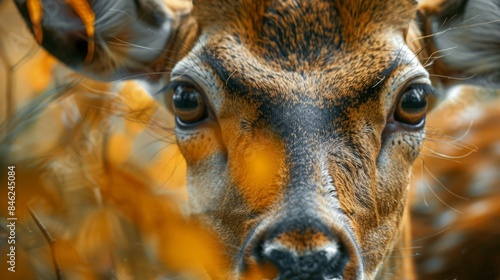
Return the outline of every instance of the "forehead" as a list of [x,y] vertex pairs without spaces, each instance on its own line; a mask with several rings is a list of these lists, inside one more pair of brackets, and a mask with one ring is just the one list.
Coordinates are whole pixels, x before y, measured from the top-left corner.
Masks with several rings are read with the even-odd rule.
[[416,0],[322,0],[220,0],[195,1],[193,14],[206,33],[220,33],[221,29],[226,30],[231,30],[248,44],[261,51],[267,51],[269,56],[293,54],[298,53],[314,56],[314,52],[325,47],[330,49],[342,46],[344,49],[355,46],[357,42],[363,41],[370,35],[380,30],[391,29],[404,29],[415,15],[416,7]]
[[201,47],[196,49],[193,55],[206,67],[214,71],[230,92],[237,92],[243,89],[250,92],[283,93],[289,96],[297,96],[291,92],[303,94],[313,98],[321,92],[322,97],[328,97],[328,92],[335,92],[336,96],[343,93],[350,94],[374,85],[397,68],[395,61],[402,62],[402,57],[408,53],[403,50],[403,31],[414,12],[415,7],[412,1],[366,1],[337,1],[329,0],[307,1],[291,0],[270,1],[255,1],[233,0],[229,2],[223,0],[215,1],[205,0],[195,4],[194,14],[202,27],[204,41],[200,40]]
[[[200,49],[196,56],[205,68],[212,70],[219,81],[232,94],[259,95],[264,92],[268,95],[275,96],[284,95],[290,97],[305,97],[316,99],[320,97],[328,99],[356,93],[368,88],[374,88],[382,80],[386,78],[398,69],[405,69],[408,63],[408,59],[404,59],[404,54],[408,54],[413,58],[413,54],[405,49],[401,40],[386,40],[363,44],[354,52],[333,51],[328,57],[328,62],[302,60],[296,56],[277,56],[273,62],[260,53],[255,53],[239,41],[230,35],[211,38],[204,47]],[[281,67],[282,63],[294,68]],[[368,51],[373,53],[368,55]]]

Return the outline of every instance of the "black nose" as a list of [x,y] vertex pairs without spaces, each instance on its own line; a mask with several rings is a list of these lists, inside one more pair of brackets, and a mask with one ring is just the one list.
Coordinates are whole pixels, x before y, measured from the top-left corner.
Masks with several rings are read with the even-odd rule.
[[243,247],[241,261],[238,266],[242,275],[251,277],[243,279],[258,279],[297,280],[301,279],[316,280],[358,279],[363,275],[359,252],[350,232],[343,227],[339,228],[336,224],[329,226],[323,221],[313,215],[296,215],[295,217],[284,219],[261,228],[257,233],[252,232]]
[[279,272],[278,279],[282,280],[299,279],[317,280],[336,279],[342,279],[343,271],[348,259],[347,255],[343,253],[341,249],[335,245],[331,245],[331,247],[309,252],[303,254],[299,254],[295,251],[291,251],[284,247],[280,246],[276,246],[269,244],[263,248],[262,256],[262,260],[270,262],[276,266]]

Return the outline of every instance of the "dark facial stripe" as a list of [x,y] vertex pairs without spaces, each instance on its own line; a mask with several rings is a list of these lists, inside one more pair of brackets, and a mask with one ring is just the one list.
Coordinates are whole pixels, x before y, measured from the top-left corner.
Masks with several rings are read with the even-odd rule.
[[[294,91],[295,86],[290,86],[290,93],[272,94],[264,91],[257,82],[245,79],[244,75],[233,75],[213,53],[206,51],[201,55],[201,60],[214,69],[226,86],[225,97],[243,102],[247,100],[258,106],[257,112],[259,116],[255,123],[249,123],[249,128],[266,126],[280,137],[284,143],[290,171],[290,189],[296,189],[303,193],[308,189],[315,188],[315,183],[311,181],[315,173],[319,170],[318,166],[319,162],[318,154],[322,146],[333,138],[340,137],[344,138],[348,146],[351,138],[350,133],[357,133],[348,129],[352,120],[349,114],[351,108],[358,108],[363,104],[379,100],[384,81],[380,82],[380,77],[387,78],[397,68],[401,61],[398,56],[384,69],[362,89],[347,95],[343,94],[332,102],[321,97],[317,100],[307,96],[300,92]],[[299,102],[295,102],[291,99],[285,98],[285,94],[301,97]],[[362,152],[352,148],[348,150],[357,156]]]

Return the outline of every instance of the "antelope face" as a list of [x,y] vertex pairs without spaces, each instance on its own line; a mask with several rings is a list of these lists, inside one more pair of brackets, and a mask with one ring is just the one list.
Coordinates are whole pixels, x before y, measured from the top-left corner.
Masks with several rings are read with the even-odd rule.
[[428,75],[404,42],[405,31],[416,8],[412,1],[358,5],[326,1],[271,1],[255,4],[250,1],[239,1],[230,5],[224,1],[207,1],[195,4],[194,15],[202,28],[200,37],[192,51],[176,65],[171,74],[168,99],[176,116],[176,133],[179,147],[188,164],[188,186],[193,214],[208,224],[224,241],[228,254],[234,257],[234,272],[241,277],[279,277],[285,279],[302,276],[306,279],[362,279],[375,277],[385,259],[398,244],[401,220],[403,216],[411,165],[418,155],[422,138],[428,97],[434,91],[429,84]]

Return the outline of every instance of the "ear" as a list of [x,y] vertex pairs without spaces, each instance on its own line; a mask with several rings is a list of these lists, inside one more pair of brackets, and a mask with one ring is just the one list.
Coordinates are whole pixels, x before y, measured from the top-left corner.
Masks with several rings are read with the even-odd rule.
[[150,78],[153,72],[165,74],[167,61],[173,61],[181,48],[186,54],[186,40],[193,37],[185,33],[195,32],[195,28],[186,28],[186,26],[195,24],[190,16],[191,1],[181,0],[168,0],[164,2],[157,0],[106,0],[102,1],[92,0],[14,0],[17,6],[39,44],[62,62],[74,70],[98,80],[105,81],[132,78]]
[[457,84],[473,84],[491,87],[500,88],[500,0],[420,0],[419,5],[420,27],[421,35],[420,44],[425,50],[420,56],[422,62],[428,64],[431,75],[445,85],[450,86]]

